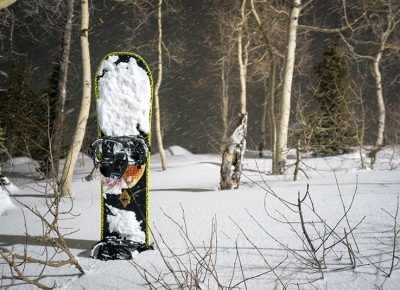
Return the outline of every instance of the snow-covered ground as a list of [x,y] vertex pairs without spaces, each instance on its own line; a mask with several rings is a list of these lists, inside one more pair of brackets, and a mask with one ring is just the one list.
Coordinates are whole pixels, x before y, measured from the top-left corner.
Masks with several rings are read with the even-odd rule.
[[[152,156],[150,175],[150,223],[156,250],[143,252],[136,256],[133,263],[128,261],[102,261],[89,259],[89,250],[100,236],[100,177],[88,182],[83,179],[91,171],[92,161],[87,157],[82,155],[75,171],[73,187],[73,215],[61,218],[60,225],[65,233],[71,233],[64,238],[86,272],[82,277],[72,265],[55,268],[46,267],[40,282],[51,287],[54,283],[61,289],[150,289],[138,270],[142,267],[151,275],[162,279],[173,289],[190,289],[189,282],[199,278],[200,289],[216,289],[220,287],[242,289],[346,289],[400,289],[400,238],[394,239],[395,216],[400,188],[400,147],[388,147],[379,153],[376,169],[361,169],[359,152],[336,157],[303,159],[298,181],[292,181],[294,168],[290,168],[286,176],[273,176],[269,174],[271,167],[271,159],[247,159],[239,190],[218,191],[220,157],[216,155],[195,155],[177,146],[167,149],[169,170],[162,171],[158,156]],[[40,221],[25,209],[26,229],[20,203],[11,200],[3,189],[0,193],[0,250],[8,251],[12,250],[23,255],[25,243],[29,255],[42,258],[51,254],[51,250],[46,251],[41,242],[34,238],[25,239],[25,230],[32,236],[41,235],[42,229]],[[45,213],[45,196],[46,182],[39,180],[33,163],[25,158],[18,158],[3,168],[3,172],[19,189],[14,187],[10,190],[18,200],[30,207],[36,207]],[[8,265],[0,258],[0,288],[29,289],[33,287],[20,280],[12,279]],[[306,230],[316,252],[312,254],[303,232],[297,206],[299,192],[303,198],[309,183],[309,195],[301,205]],[[20,267],[30,279],[35,279],[43,267],[29,263]],[[324,257],[322,275],[315,260]],[[62,200],[62,208],[68,208],[72,200]],[[388,278],[394,252],[394,269]],[[53,260],[63,259],[66,255],[58,254]],[[159,289],[164,289],[167,285],[158,284]],[[322,247],[320,239],[327,240]],[[351,252],[344,244],[351,245]],[[342,214],[348,210],[347,218]],[[312,212],[313,207],[319,216]]]

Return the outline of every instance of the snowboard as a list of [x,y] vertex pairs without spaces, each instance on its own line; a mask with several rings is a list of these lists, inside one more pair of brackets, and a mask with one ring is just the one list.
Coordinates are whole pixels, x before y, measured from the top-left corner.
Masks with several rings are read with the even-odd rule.
[[97,108],[98,138],[90,146],[89,153],[93,159],[95,167],[100,168],[101,182],[101,241],[94,245],[91,251],[91,257],[102,260],[109,260],[132,259],[135,254],[151,248],[149,237],[148,214],[149,151],[150,147],[151,111],[152,106],[153,84],[151,72],[147,64],[139,55],[129,52],[111,52],[101,60],[95,76],[95,91]]

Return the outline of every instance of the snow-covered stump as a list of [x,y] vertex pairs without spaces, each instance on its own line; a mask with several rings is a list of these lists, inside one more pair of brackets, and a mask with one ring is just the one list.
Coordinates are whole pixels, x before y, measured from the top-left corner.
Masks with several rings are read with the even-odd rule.
[[8,178],[0,174],[0,216],[7,213],[6,212],[17,208],[13,203],[10,197],[10,194],[13,193],[17,192],[20,190],[13,184],[12,184]]
[[220,186],[221,190],[237,189],[239,186],[240,179],[242,171],[244,155],[246,148],[247,122],[247,113],[245,114],[240,114],[238,126],[230,137],[224,151],[222,155],[222,159],[220,175]]

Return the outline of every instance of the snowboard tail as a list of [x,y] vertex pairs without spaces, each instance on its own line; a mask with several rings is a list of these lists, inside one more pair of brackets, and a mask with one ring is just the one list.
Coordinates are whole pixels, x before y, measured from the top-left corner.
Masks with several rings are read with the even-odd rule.
[[102,60],[97,71],[95,79],[95,92],[97,103],[98,125],[98,139],[91,144],[89,152],[92,157],[96,167],[100,168],[101,178],[101,241],[94,246],[91,252],[91,257],[103,260],[132,259],[135,252],[140,252],[151,248],[150,240],[148,216],[149,151],[151,138],[150,130],[151,126],[151,112],[153,89],[152,75],[148,66],[144,60],[136,54],[128,52],[113,52],[106,55]]

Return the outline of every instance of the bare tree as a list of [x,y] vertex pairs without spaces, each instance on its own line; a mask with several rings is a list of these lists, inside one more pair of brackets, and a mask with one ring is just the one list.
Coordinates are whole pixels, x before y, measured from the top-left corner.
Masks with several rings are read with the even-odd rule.
[[[58,172],[59,158],[63,155],[61,151],[63,140],[63,130],[65,126],[65,101],[67,94],[67,88],[68,70],[70,63],[69,59],[73,27],[74,0],[49,2],[42,0],[19,0],[16,5],[1,11],[3,20],[1,26],[8,30],[8,40],[1,45],[1,51],[9,55],[18,55],[19,53],[15,50],[19,48],[14,46],[15,39],[22,39],[30,42],[49,52],[49,57],[54,58],[53,64],[53,68],[49,77],[47,77],[47,85],[42,91],[44,92],[37,97],[41,103],[50,103],[50,109],[48,113],[53,117],[48,128],[43,125],[38,127],[42,130],[41,134],[48,138],[47,128],[53,132],[48,136],[53,142],[49,142],[36,134],[35,137],[39,140],[43,139],[45,145],[38,154],[32,154],[40,163],[40,167],[47,177],[49,173],[54,172],[57,176]],[[53,38],[60,39],[60,46],[55,49],[50,43]],[[51,150],[53,154],[53,163],[50,162],[48,152]],[[38,81],[38,76],[34,76],[34,80]],[[42,117],[45,112],[38,112]],[[43,31],[46,31],[45,38],[43,36]],[[5,38],[2,34],[0,38]],[[8,52],[5,50],[9,46]]]
[[220,109],[222,125],[222,131],[220,141],[220,151],[223,152],[229,137],[228,135],[231,121],[230,110],[229,110],[232,104],[230,97],[232,91],[231,86],[234,81],[232,78],[233,62],[234,62],[233,58],[235,51],[235,38],[233,35],[236,28],[233,10],[223,6],[223,4],[219,3],[212,8],[211,16],[215,19],[217,28],[216,31],[217,37],[215,41],[210,41],[209,45],[214,54],[216,54],[219,58],[217,62],[212,59],[212,64],[218,72],[218,76],[220,80],[220,92],[218,93],[220,100]]
[[369,6],[363,19],[363,25],[358,29],[347,35],[341,34],[343,40],[347,45],[352,56],[357,59],[366,60],[370,65],[371,74],[373,78],[375,86],[375,91],[378,109],[378,119],[377,134],[375,144],[369,154],[372,159],[371,168],[374,165],[377,153],[381,147],[385,145],[386,111],[385,105],[384,90],[382,83],[383,75],[383,70],[382,63],[385,57],[389,55],[391,50],[398,51],[400,48],[399,44],[393,43],[395,32],[399,31],[400,23],[400,6],[393,4],[391,0],[379,0]]
[[[179,64],[182,62],[181,59],[185,49],[184,45],[180,39],[176,37],[172,42],[167,43],[166,38],[171,35],[165,36],[164,28],[165,16],[169,11],[176,14],[179,9],[179,4],[174,3],[161,0],[156,1],[142,0],[130,0],[125,2],[131,10],[132,9],[135,16],[131,24],[126,28],[133,38],[126,38],[126,46],[130,49],[135,50],[152,51],[156,51],[157,59],[153,61],[157,64],[157,76],[155,79],[153,102],[154,105],[152,113],[155,127],[155,135],[157,142],[157,148],[160,155],[162,170],[167,170],[167,159],[164,147],[163,136],[166,129],[165,123],[167,123],[160,105],[160,90],[163,84],[164,79],[164,74],[165,62],[170,65],[172,61]],[[156,33],[155,37],[149,40],[149,34],[148,29],[152,31],[156,29]],[[156,27],[153,26],[154,22],[150,19],[154,16],[156,17]],[[179,17],[175,17],[174,20],[179,21]]]
[[240,22],[238,25],[237,48],[237,53],[239,68],[240,92],[240,112],[242,115],[247,113],[247,86],[246,82],[247,78],[248,53],[249,39],[245,45],[243,45],[244,31],[246,27],[247,21],[246,4],[246,0],[242,0],[241,4],[240,15],[241,15]]
[[68,0],[67,5],[67,16],[65,24],[64,31],[62,53],[59,72],[59,76],[57,90],[58,95],[57,99],[57,108],[56,113],[57,115],[54,129],[52,151],[53,149],[53,168],[52,172],[54,173],[57,178],[59,171],[59,159],[61,154],[61,150],[63,139],[65,123],[65,105],[67,94],[67,82],[69,63],[69,59],[71,46],[72,28],[72,23],[74,7],[74,0]]
[[[274,7],[270,1],[264,1],[260,2],[263,6],[257,4],[257,1],[251,0],[251,11],[262,37],[265,47],[265,53],[268,57],[268,67],[265,73],[268,77],[268,94],[264,103],[264,108],[262,122],[267,124],[269,128],[269,145],[272,152],[272,174],[283,174],[286,169],[286,160],[290,110],[290,106],[292,95],[292,87],[296,55],[298,20],[301,12],[312,0],[302,5],[301,1],[293,1],[290,12],[281,3],[277,3]],[[275,113],[275,95],[280,91],[279,114]],[[281,37],[282,33],[287,33],[287,38],[282,44]],[[265,134],[265,124],[262,124],[261,130],[262,136]],[[284,23],[288,23],[286,30],[282,30]],[[283,49],[287,50],[285,54],[280,53]],[[284,60],[283,66],[279,61]],[[275,29],[270,29],[272,25]]]
[[260,151],[260,155],[262,155],[261,151],[263,148],[262,143],[265,142],[266,120],[268,120],[269,138],[269,145],[272,152],[272,174],[278,174],[278,170],[276,160],[276,131],[275,108],[275,99],[276,79],[277,63],[276,58],[278,55],[274,49],[269,32],[265,27],[262,22],[261,18],[257,10],[255,5],[254,0],[251,0],[251,10],[262,36],[264,42],[266,47],[266,51],[268,55],[269,59],[268,84],[268,91],[265,102],[264,101],[263,114],[261,120],[261,134]]
[[89,29],[89,4],[88,0],[81,0],[81,34],[80,38],[81,44],[82,62],[83,76],[82,74],[83,87],[81,108],[72,144],[68,153],[64,166],[63,173],[61,179],[61,188],[60,192],[61,196],[66,196],[71,195],[72,180],[74,169],[78,155],[80,151],[85,133],[89,113],[91,96],[91,79],[90,56],[88,35]]
[[[279,105],[279,112],[277,128],[276,153],[274,157],[279,174],[283,174],[286,170],[287,151],[290,111],[292,95],[292,87],[295,64],[298,29],[309,31],[313,31],[325,33],[339,33],[352,28],[352,26],[359,22],[365,14],[365,12],[359,17],[352,22],[350,22],[346,14],[345,21],[345,25],[338,28],[332,28],[320,27],[316,25],[309,26],[299,24],[300,13],[314,1],[310,0],[302,4],[301,0],[293,0],[292,7],[290,13],[287,34],[287,43],[285,57],[285,64],[283,69],[282,90],[281,101]],[[346,9],[346,1],[342,0],[342,4]],[[280,11],[276,11],[280,13],[285,13]]]
[[226,56],[223,56],[220,63],[221,69],[220,73],[221,85],[221,107],[222,127],[221,148],[223,148],[225,143],[227,142],[229,125],[229,88],[230,66],[230,56],[229,51]]
[[284,76],[283,78],[282,93],[279,112],[279,120],[277,126],[277,137],[275,161],[278,167],[279,173],[281,174],[285,173],[288,136],[289,122],[290,112],[293,75],[296,54],[297,36],[298,20],[299,22],[300,13],[303,7],[301,5],[301,0],[293,0],[292,8],[290,13],[287,36],[287,47],[285,57]]
[[157,81],[155,85],[154,92],[154,100],[155,106],[154,104],[155,123],[156,135],[158,147],[159,154],[161,160],[162,170],[167,170],[167,164],[166,155],[164,149],[161,128],[160,113],[160,109],[159,92],[162,80],[163,74],[163,45],[162,14],[162,10],[163,0],[159,0],[157,8],[158,14],[157,12],[158,35],[158,70]]

